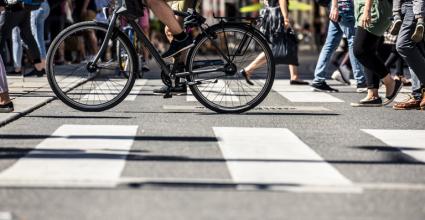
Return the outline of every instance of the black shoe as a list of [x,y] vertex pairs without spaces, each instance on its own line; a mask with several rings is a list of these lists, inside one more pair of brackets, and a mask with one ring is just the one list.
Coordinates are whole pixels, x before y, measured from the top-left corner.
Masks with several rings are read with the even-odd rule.
[[395,87],[393,92],[390,96],[386,96],[386,99],[385,102],[382,104],[386,105],[390,104],[396,97],[402,88],[403,85],[401,81],[399,80],[395,80]]
[[312,83],[311,86],[313,87],[313,91],[324,92],[338,92],[340,91],[331,87],[325,82],[320,82],[322,83]]
[[[171,93],[174,94],[183,94],[187,93],[187,87],[185,85],[181,84],[180,85],[176,85],[176,87],[172,88],[171,89]],[[157,89],[153,90],[153,93],[158,94],[163,94],[167,93],[168,88],[169,87],[165,85],[159,89]]]
[[181,52],[185,50],[189,49],[195,45],[193,41],[193,40],[192,36],[188,34],[186,38],[184,40],[180,41],[175,40],[175,39],[171,42],[170,47],[162,56],[163,59],[166,59],[172,57]]
[[24,77],[34,76],[41,77],[45,74],[45,69],[43,69],[40,71],[39,71],[35,69],[32,70],[32,71],[25,74],[24,73]]
[[14,106],[12,102],[7,103],[9,104],[0,105],[0,113],[9,113],[14,111]]
[[351,103],[351,106],[354,107],[379,107],[383,106],[383,102],[381,98],[379,97],[375,97],[371,99],[365,99],[358,101],[360,102],[355,103]]
[[299,80],[290,80],[290,85],[309,85],[309,82],[307,82]]
[[243,68],[241,71],[240,69],[240,74],[244,77],[247,83],[252,86],[253,85],[255,84],[251,81],[246,72]]
[[22,71],[17,72],[15,71],[10,71],[12,72],[8,72],[7,75],[8,76],[22,76]]
[[149,65],[148,67],[145,63],[143,66],[142,64],[142,72],[149,72],[150,70]]

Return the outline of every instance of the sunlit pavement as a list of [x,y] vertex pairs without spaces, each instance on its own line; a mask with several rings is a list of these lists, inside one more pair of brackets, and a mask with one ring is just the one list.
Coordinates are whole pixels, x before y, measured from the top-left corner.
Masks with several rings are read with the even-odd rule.
[[[161,81],[154,75],[159,73],[156,68],[142,81],[133,98],[127,100],[114,109],[99,113],[78,112],[51,98],[45,79],[28,79],[26,86],[39,88],[35,92],[19,91],[17,84],[12,86],[13,95],[24,105],[39,99],[49,99],[22,116],[0,128],[0,219],[180,219],[398,219],[425,219],[425,213],[425,133],[425,111],[394,111],[391,106],[380,108],[352,108],[349,103],[360,100],[363,95],[356,93],[354,87],[341,85],[333,80],[328,82],[342,91],[338,93],[315,93],[307,86],[289,86],[286,66],[278,67],[278,77],[269,96],[260,107],[242,115],[222,115],[213,113],[186,96],[176,96],[169,100],[152,94],[152,90],[161,86]],[[300,69],[303,77],[311,80],[314,58],[305,58]],[[399,100],[406,98],[410,88],[404,88]]]

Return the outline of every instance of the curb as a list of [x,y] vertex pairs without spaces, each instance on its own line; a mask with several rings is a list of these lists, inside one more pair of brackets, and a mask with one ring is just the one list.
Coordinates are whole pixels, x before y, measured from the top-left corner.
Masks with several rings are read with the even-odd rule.
[[[3,127],[8,124],[40,108],[49,103],[55,99],[55,97],[48,97],[50,98],[46,98],[46,100],[40,102],[35,105],[25,108],[23,110],[15,112],[9,113],[7,113],[11,115],[5,117],[4,119],[1,119],[0,123],[0,127]],[[18,97],[13,100],[18,100],[16,99],[21,98],[23,97]]]

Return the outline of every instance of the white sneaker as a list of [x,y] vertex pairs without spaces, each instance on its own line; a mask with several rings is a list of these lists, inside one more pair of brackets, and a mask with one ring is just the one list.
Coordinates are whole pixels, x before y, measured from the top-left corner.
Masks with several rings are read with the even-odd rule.
[[331,78],[335,80],[344,84],[346,84],[344,80],[340,71],[339,70],[335,70],[332,75]]

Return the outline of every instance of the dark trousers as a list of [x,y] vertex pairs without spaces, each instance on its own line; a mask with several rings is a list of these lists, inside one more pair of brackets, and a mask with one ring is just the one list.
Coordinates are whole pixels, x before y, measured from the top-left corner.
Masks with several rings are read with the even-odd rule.
[[380,46],[381,42],[381,37],[372,34],[361,27],[357,27],[354,43],[354,52],[355,56],[364,67],[365,69],[367,83],[368,89],[379,89],[380,80],[387,76],[389,73],[389,71],[382,59],[379,56],[377,52]]
[[[21,31],[21,36],[24,42],[28,45],[29,49],[29,54],[35,63],[40,63],[41,61],[40,56],[40,52],[38,48],[37,44],[31,30],[31,25],[30,21],[31,17],[31,10],[21,10],[15,12],[7,11],[5,14],[5,22],[2,28],[1,33],[1,38],[0,45],[5,45],[6,40],[11,38],[12,31],[14,27],[19,27]],[[3,53],[2,55],[4,58],[5,56]]]
[[380,47],[379,52],[380,55],[382,60],[385,60],[385,65],[389,70],[395,63],[395,72],[397,76],[404,76],[404,61],[402,57],[397,52],[395,44],[386,44],[382,43]]

